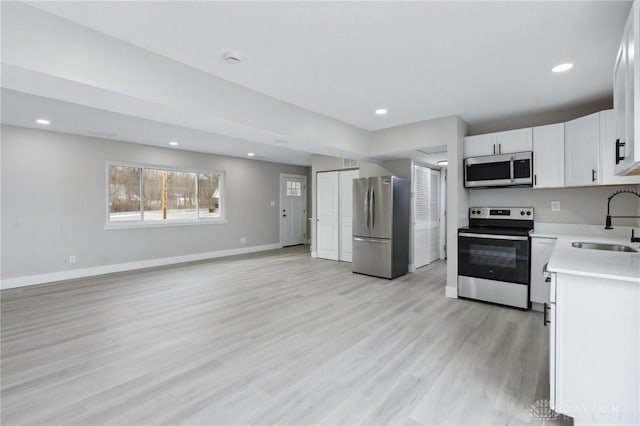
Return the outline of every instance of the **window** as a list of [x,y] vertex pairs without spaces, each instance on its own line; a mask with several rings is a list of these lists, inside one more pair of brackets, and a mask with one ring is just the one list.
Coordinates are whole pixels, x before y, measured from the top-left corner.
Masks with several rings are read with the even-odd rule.
[[287,196],[302,196],[302,191],[301,182],[297,181],[287,181]]
[[141,209],[140,177],[141,169],[137,168],[120,166],[111,166],[109,170],[109,193],[110,221],[138,221],[142,220]]
[[193,171],[169,169],[158,167],[139,167],[128,165],[108,164],[108,181],[108,223],[121,225],[128,224],[135,224],[189,223],[201,223],[224,219],[221,193],[224,179],[224,172],[204,173]]

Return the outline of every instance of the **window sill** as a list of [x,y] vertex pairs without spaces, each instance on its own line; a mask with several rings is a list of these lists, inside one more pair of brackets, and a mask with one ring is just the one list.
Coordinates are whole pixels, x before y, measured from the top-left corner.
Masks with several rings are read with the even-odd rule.
[[197,220],[183,221],[159,222],[155,221],[151,222],[137,222],[108,223],[104,226],[104,230],[138,229],[143,228],[159,228],[174,227],[191,226],[214,225],[225,224],[229,222],[225,219],[201,219]]

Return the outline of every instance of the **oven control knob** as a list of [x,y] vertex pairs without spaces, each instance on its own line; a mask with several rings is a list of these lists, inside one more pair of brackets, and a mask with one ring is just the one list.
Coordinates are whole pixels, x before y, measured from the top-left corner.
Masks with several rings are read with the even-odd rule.
[[523,211],[520,212],[521,215],[525,215],[525,212]]
[[527,211],[526,213],[529,217],[531,215],[531,211]]
[[471,211],[472,214],[476,214],[476,211],[474,210]]

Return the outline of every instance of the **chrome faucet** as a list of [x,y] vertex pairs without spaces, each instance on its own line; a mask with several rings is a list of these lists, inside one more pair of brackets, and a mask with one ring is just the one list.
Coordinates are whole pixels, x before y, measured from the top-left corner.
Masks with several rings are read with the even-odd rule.
[[[640,218],[640,216],[611,216],[610,211],[610,204],[613,198],[618,195],[624,193],[629,193],[635,195],[640,198],[640,193],[636,191],[625,189],[614,192],[611,196],[608,197],[607,212],[605,227],[605,229],[613,229],[611,218]],[[640,237],[635,237],[634,233],[634,229],[632,229],[631,236],[631,242],[640,242]]]

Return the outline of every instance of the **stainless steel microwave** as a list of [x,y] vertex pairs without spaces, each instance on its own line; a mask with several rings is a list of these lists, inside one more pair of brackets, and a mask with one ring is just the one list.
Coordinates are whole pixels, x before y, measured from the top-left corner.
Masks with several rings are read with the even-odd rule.
[[532,159],[533,155],[532,151],[514,153],[465,158],[464,163],[464,177],[465,187],[471,188],[486,187],[533,186],[533,180]]

